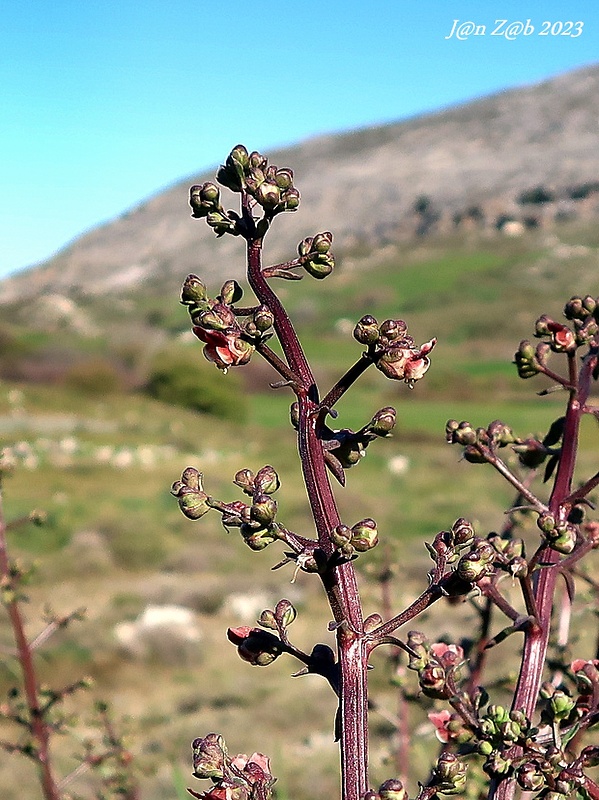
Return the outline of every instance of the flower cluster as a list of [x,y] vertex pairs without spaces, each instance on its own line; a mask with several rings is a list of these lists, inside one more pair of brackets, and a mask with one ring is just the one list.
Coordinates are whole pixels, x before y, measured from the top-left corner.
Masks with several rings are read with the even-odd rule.
[[204,800],[251,800],[255,798],[269,800],[276,779],[271,775],[269,758],[260,753],[254,753],[249,756],[240,753],[233,757],[229,756],[223,737],[215,733],[211,733],[203,738],[196,738],[192,744],[194,776],[201,779],[210,779],[213,785],[209,790],[201,794],[188,788],[188,792],[194,797]]
[[258,306],[245,315],[245,323],[240,325],[234,306],[243,296],[242,289],[236,281],[230,280],[224,283],[218,296],[214,299],[209,298],[204,284],[196,275],[190,274],[184,282],[181,295],[181,303],[187,307],[193,324],[193,332],[205,345],[203,355],[225,373],[229,367],[248,364],[258,342],[268,339],[267,331],[273,326],[273,314],[264,306]]
[[374,359],[377,368],[390,379],[404,381],[411,387],[424,376],[430,365],[429,355],[438,340],[434,338],[419,347],[416,346],[413,337],[408,334],[406,323],[402,320],[388,319],[379,325],[376,319],[370,315],[364,315],[355,326],[353,334],[355,339],[361,344],[368,346],[368,355]]

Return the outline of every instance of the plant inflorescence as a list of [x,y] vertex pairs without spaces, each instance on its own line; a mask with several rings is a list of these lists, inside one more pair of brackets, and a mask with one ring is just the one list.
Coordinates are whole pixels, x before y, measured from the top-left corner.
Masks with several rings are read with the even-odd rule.
[[[303,672],[321,675],[340,699],[335,728],[340,747],[343,800],[407,800],[406,775],[394,776],[373,790],[368,779],[368,673],[370,653],[383,644],[394,648],[417,677],[416,699],[434,704],[429,716],[441,745],[431,769],[411,795],[419,800],[445,794],[512,798],[516,792],[533,792],[535,797],[561,800],[573,794],[599,799],[599,788],[589,771],[599,763],[599,749],[587,735],[599,723],[599,655],[596,642],[584,641],[578,658],[569,656],[568,625],[579,582],[595,591],[598,585],[581,563],[599,544],[599,525],[590,496],[599,483],[599,474],[575,476],[581,419],[587,414],[599,420],[599,406],[592,403],[591,388],[599,373],[599,297],[573,297],[565,304],[565,323],[542,316],[534,328],[539,345],[521,341],[514,358],[521,379],[543,376],[566,397],[564,412],[541,438],[520,438],[499,419],[478,428],[465,421],[449,420],[446,429],[447,442],[460,446],[466,462],[490,465],[514,488],[514,500],[499,531],[477,532],[466,516],[454,521],[427,544],[433,564],[419,596],[400,613],[364,615],[353,561],[377,546],[379,533],[374,519],[341,520],[330,478],[344,486],[346,470],[359,463],[372,441],[390,436],[396,421],[396,409],[383,407],[359,430],[333,428],[337,403],[370,366],[411,387],[426,375],[436,338],[417,346],[403,319],[387,319],[380,323],[369,313],[358,320],[352,334],[363,351],[329,391],[321,392],[290,318],[271,284],[277,279],[298,281],[306,274],[322,280],[334,270],[331,232],[319,232],[300,241],[295,258],[277,265],[263,265],[263,241],[277,214],[297,211],[300,198],[291,169],[270,165],[265,157],[238,144],[218,172],[217,182],[240,197],[239,211],[224,209],[218,184],[210,182],[190,188],[191,216],[205,220],[218,236],[235,235],[246,244],[247,281],[256,298],[252,305],[240,305],[244,292],[235,280],[227,280],[214,298],[198,276],[188,275],[181,294],[206,357],[224,372],[262,356],[280,376],[272,388],[289,389],[293,396],[290,414],[315,532],[290,531],[279,517],[275,497],[280,481],[273,465],[240,469],[233,478],[241,499],[227,503],[208,494],[201,471],[189,466],[172,488],[183,513],[193,521],[217,511],[226,529],[237,529],[248,548],[258,552],[279,541],[285,548],[283,562],[320,578],[330,606],[337,649],[317,643],[309,653],[298,649],[288,635],[297,612],[287,598],[263,611],[256,625],[230,627],[227,635],[243,660],[264,667],[286,653],[301,663]],[[207,792],[190,794],[210,800],[270,797],[274,782],[268,758],[262,754],[230,756],[221,734],[211,733],[193,742],[194,774],[213,783]],[[451,605],[467,598],[478,611],[479,629],[458,641],[430,641],[425,632],[411,628],[414,619],[436,602]],[[521,642],[508,704],[496,702],[493,685],[484,683],[490,653],[515,634]],[[525,539],[518,530],[530,519],[536,521],[537,535]],[[559,646],[548,656],[557,617]],[[270,338],[278,339],[279,351],[270,348]],[[515,601],[505,585],[519,589]]]

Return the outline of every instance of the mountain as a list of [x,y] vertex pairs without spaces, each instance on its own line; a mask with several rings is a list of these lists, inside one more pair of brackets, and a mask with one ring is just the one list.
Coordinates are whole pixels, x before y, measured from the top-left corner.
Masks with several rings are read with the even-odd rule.
[[[555,218],[599,213],[599,65],[592,65],[528,87],[512,89],[462,105],[391,124],[310,139],[290,148],[265,155],[278,166],[291,166],[303,199],[298,213],[283,215],[268,236],[266,254],[271,263],[292,256],[294,243],[321,230],[333,230],[338,255],[357,247],[372,249],[403,238],[462,225],[496,228],[513,219],[527,226],[550,225]],[[222,263],[227,263],[227,277],[242,274],[243,254],[239,240],[218,241],[204,223],[190,219],[187,201],[189,184],[213,178],[215,173],[198,174],[165,190],[116,219],[80,237],[47,262],[3,281],[0,285],[0,303],[46,292],[92,294],[129,291],[147,282],[158,287],[180,281],[190,270],[216,280]],[[251,149],[257,143],[244,142]]]

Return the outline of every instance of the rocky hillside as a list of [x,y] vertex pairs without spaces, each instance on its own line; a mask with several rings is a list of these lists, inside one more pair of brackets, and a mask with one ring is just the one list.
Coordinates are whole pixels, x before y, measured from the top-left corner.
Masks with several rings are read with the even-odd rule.
[[[332,229],[338,255],[358,246],[370,249],[398,239],[463,226],[498,228],[507,223],[531,227],[552,224],[555,219],[580,216],[589,218],[599,213],[599,64],[529,87],[510,90],[456,107],[393,124],[312,139],[280,152],[267,153],[272,163],[293,168],[304,201],[298,212],[277,222],[269,236],[268,257],[273,261],[290,256],[290,244],[319,230]],[[77,293],[122,292],[148,282],[156,287],[179,280],[190,270],[209,278],[219,273],[221,263],[227,262],[227,277],[242,267],[242,244],[236,240],[216,243],[208,227],[190,218],[187,204],[188,184],[205,180],[213,175],[195,175],[148,200],[119,218],[84,235],[46,263],[8,279],[0,285],[0,301],[7,302],[40,292]],[[244,142],[250,149],[260,143]]]

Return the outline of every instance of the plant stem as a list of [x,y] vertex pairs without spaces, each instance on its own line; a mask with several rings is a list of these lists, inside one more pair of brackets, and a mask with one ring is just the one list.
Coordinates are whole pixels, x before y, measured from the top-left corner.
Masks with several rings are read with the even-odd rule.
[[[23,679],[23,689],[30,719],[29,726],[35,749],[34,759],[37,767],[44,800],[61,800],[52,769],[49,744],[50,732],[44,718],[43,710],[39,701],[35,668],[32,649],[28,642],[20,609],[17,597],[5,603],[12,629]],[[0,488],[0,575],[10,585],[11,579],[6,534],[6,524],[3,513],[1,487]]]
[[[539,624],[526,629],[519,676],[511,710],[522,710],[530,719],[534,712],[542,679],[549,639],[552,610],[556,584],[559,573],[559,553],[544,544],[539,551],[541,567],[534,575],[534,594]],[[560,459],[548,505],[549,510],[561,523],[565,522],[570,509],[563,506],[570,496],[577,453],[580,422],[589,394],[593,371],[597,363],[597,345],[593,345],[584,359],[577,381],[575,371],[576,357],[574,353],[568,353],[571,389],[565,418]],[[513,778],[499,780],[497,785],[492,787],[490,797],[496,800],[512,800],[516,787]]]
[[[368,758],[368,715],[367,682],[368,649],[364,636],[363,616],[354,568],[349,562],[328,570],[321,576],[337,626],[337,640],[340,671],[340,739],[343,800],[359,800],[368,788],[367,768]],[[316,528],[320,547],[328,557],[335,551],[329,535],[341,522],[327,473],[323,447],[317,436],[316,423],[319,407],[317,385],[290,319],[278,298],[268,284],[262,272],[261,261],[262,239],[247,236],[248,281],[258,300],[269,308],[274,316],[274,327],[290,369],[297,378],[298,383],[292,387],[296,393],[299,405],[298,447],[306,489]]]

